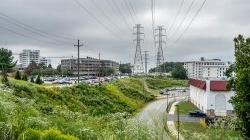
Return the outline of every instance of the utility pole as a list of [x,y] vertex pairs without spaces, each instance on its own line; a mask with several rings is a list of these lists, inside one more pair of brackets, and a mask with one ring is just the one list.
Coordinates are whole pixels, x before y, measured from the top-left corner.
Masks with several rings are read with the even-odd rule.
[[98,54],[99,66],[98,78],[99,86],[101,83],[100,82],[101,68],[101,59],[100,61],[101,57],[100,59],[101,55],[100,53]]
[[143,28],[141,24],[136,24],[134,28],[135,30],[134,35],[136,35],[136,40],[135,38],[136,46],[136,50],[134,59],[134,63],[133,72],[134,74],[138,74],[143,73],[143,62],[141,48],[141,41],[143,41],[142,36],[141,38],[142,34],[145,34],[142,31]]
[[150,51],[144,51],[144,55],[145,59],[144,57],[145,61],[144,59],[145,69],[145,73],[147,76],[148,71],[147,67],[148,63],[148,52]]
[[76,47],[77,47],[78,53],[77,65],[78,77],[78,83],[79,85],[80,77],[79,71],[80,59],[80,47],[84,46],[82,45],[84,44],[80,44],[80,40],[78,40],[77,45],[73,45]]
[[178,132],[177,136],[177,140],[181,139],[180,138],[179,135],[180,137],[180,124],[179,111],[179,105],[176,105],[177,113],[177,132]]
[[[120,69],[122,62],[120,61],[119,65],[119,69]],[[121,78],[121,72],[120,70],[119,74],[120,80]]]
[[165,30],[163,26],[158,26],[157,29],[155,29],[157,33],[155,36],[156,36],[157,40],[155,43],[157,44],[157,55],[156,70],[157,68],[156,72],[160,73],[164,72],[164,68],[162,69],[161,70],[161,65],[164,64],[164,59],[163,48],[163,44],[166,44],[166,40],[165,42],[166,39],[162,38],[167,36],[163,33],[166,33],[166,28]]

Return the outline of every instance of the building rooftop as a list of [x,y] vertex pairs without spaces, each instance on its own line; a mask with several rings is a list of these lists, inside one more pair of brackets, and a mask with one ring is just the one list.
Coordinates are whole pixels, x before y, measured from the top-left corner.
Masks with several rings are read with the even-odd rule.
[[[228,81],[224,80],[209,80],[210,84],[210,90],[215,91],[228,91],[227,87]],[[199,88],[203,90],[206,90],[207,86],[206,85],[206,80],[194,79],[190,79],[189,82],[189,84],[195,87]]]

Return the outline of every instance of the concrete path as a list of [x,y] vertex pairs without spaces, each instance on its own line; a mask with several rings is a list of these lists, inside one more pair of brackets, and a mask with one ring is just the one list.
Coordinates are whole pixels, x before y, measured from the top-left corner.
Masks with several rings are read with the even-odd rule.
[[165,125],[167,121],[166,117],[167,115],[167,111],[166,111],[168,104],[166,104],[172,102],[176,101],[183,100],[187,97],[182,95],[179,97],[169,97],[169,99],[168,100],[166,95],[162,95],[159,100],[157,100],[148,104],[135,118],[136,121],[139,121],[144,122],[149,126],[154,129],[160,131],[158,132],[162,133],[162,139],[164,140],[168,139],[168,135],[164,128]]
[[[167,121],[167,125],[170,132],[173,136],[177,138],[178,136],[178,132],[175,126],[175,125],[174,121]],[[181,101],[176,101],[178,102],[174,102],[171,107],[169,111],[170,116],[171,115],[174,115],[175,113],[176,108],[175,105],[176,105]],[[179,136],[180,140],[184,140],[184,139],[179,133],[180,138]]]

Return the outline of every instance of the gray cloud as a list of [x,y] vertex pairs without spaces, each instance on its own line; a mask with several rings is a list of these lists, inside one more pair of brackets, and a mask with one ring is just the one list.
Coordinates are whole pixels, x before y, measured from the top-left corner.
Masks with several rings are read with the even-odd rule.
[[[81,48],[81,57],[90,56],[97,57],[100,51],[102,58],[125,62],[133,62],[135,47],[133,43],[133,36],[131,30],[133,25],[133,21],[129,12],[124,5],[124,0],[115,0],[118,4],[122,15],[120,15],[118,8],[114,10],[110,4],[111,0],[94,0],[98,4],[98,8],[94,5],[93,0],[79,0],[99,21],[113,33],[111,34],[92,17],[82,9],[72,0],[0,0],[0,12],[5,14],[33,27],[48,33],[66,37],[74,38],[76,40],[65,40],[57,38],[56,44],[50,42],[54,42],[55,38],[47,39],[42,36],[25,30],[4,20],[0,17],[0,46],[11,49],[17,54],[23,49],[40,49],[43,56],[67,56],[76,55],[76,50],[73,46],[77,39],[81,39],[86,47]],[[197,1],[188,16],[181,29],[174,35],[175,27],[168,35],[168,41],[167,45],[164,49],[164,53],[167,61],[184,61],[197,59],[202,56],[210,58],[221,58],[225,60],[233,61],[233,44],[232,39],[238,34],[242,34],[246,36],[250,36],[249,32],[250,26],[249,22],[250,4],[250,0],[207,0],[207,3],[188,31],[179,42],[174,42],[185,28],[200,5],[203,1]],[[153,43],[150,4],[150,0],[130,0],[135,9],[138,18],[134,19],[145,27],[145,40],[142,49],[150,51],[150,67],[155,65],[155,49]],[[163,25],[168,29],[172,23],[181,1],[181,0],[170,1],[156,0],[156,25]],[[175,26],[176,27],[183,17],[191,0],[186,0],[185,4]],[[17,35],[1,27],[10,29],[27,37]],[[58,64],[58,60],[54,60],[54,64]],[[130,29],[125,23],[128,22]]]

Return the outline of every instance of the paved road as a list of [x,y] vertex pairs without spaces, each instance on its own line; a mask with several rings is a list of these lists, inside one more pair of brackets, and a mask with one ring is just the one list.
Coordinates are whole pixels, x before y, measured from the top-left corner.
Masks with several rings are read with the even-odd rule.
[[[163,118],[166,118],[167,112],[166,114],[167,102],[167,96],[165,95],[164,94],[161,98],[161,99],[154,101],[148,104],[136,117],[136,119],[138,119],[144,121],[149,122],[156,119],[158,120],[160,120],[158,119],[163,120]],[[169,97],[169,103],[174,101],[175,100],[181,100],[185,98],[187,96],[181,96],[179,97],[175,97],[177,98],[171,97]]]

